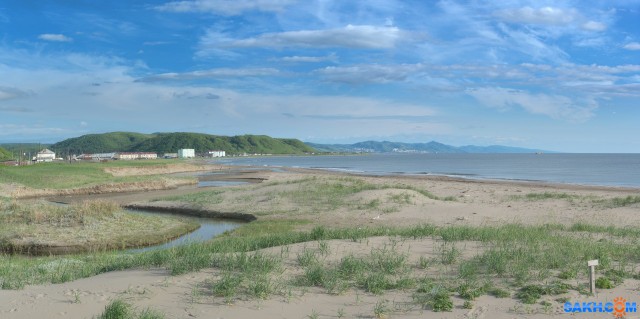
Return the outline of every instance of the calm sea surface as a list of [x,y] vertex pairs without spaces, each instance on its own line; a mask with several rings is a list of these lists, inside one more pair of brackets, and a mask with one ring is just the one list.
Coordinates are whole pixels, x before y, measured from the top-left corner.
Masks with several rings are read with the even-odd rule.
[[279,156],[220,159],[215,162],[233,165],[248,165],[278,167],[292,167],[321,169],[373,174],[424,174],[454,176],[475,179],[490,179],[540,181],[560,183],[611,186],[640,187],[640,154],[373,154],[360,156]]

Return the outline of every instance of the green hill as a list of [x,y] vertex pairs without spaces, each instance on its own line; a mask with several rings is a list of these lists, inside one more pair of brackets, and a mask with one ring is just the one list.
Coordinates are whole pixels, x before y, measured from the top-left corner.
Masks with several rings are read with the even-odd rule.
[[220,136],[198,133],[184,133],[186,132],[145,134],[125,132],[114,132],[101,134],[91,134],[65,140],[52,145],[49,149],[66,154],[68,149],[71,153],[97,153],[121,151],[132,151],[166,153],[175,153],[178,149],[187,148],[195,149],[196,153],[201,153],[210,150],[225,150],[229,155],[246,153],[251,154],[257,153],[262,154],[300,154],[317,151],[313,148],[296,139],[282,139],[261,135]]
[[4,161],[12,159],[12,153],[1,147],[0,148],[0,161]]
[[34,154],[39,151],[50,146],[48,144],[34,143],[4,143],[0,145],[0,147],[11,153],[15,154],[26,153],[30,153]]
[[191,148],[195,149],[196,153],[211,150],[223,150],[230,154],[240,154],[245,153],[252,154],[256,153],[263,154],[301,154],[307,152],[314,152],[316,151],[299,140],[291,139],[281,139],[260,135],[224,136],[220,136],[197,133],[159,133],[154,137],[142,142],[135,146],[135,151],[151,151],[161,153],[166,153],[175,152],[179,149],[184,148]]
[[85,135],[75,138],[71,138],[51,145],[50,148],[56,152],[65,153],[69,152],[77,154],[84,153],[102,153],[120,151],[127,151],[131,149],[136,145],[154,136],[152,135],[128,132],[112,132],[110,133]]

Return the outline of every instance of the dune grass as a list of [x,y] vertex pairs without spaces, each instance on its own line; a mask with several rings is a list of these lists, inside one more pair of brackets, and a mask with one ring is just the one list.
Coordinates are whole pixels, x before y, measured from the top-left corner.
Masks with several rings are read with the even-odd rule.
[[108,304],[103,312],[97,319],[161,319],[165,318],[165,315],[159,312],[150,309],[146,309],[141,311],[136,311],[132,305],[120,299],[116,299]]
[[[164,250],[132,254],[109,252],[78,256],[28,258],[9,256],[0,260],[0,272],[1,288],[16,289],[28,284],[67,281],[90,276],[109,271],[145,267],[166,267],[173,274],[182,274],[210,267],[220,269],[220,275],[206,284],[206,291],[231,303],[238,298],[266,298],[274,294],[286,295],[287,291],[299,287],[319,287],[332,294],[338,294],[350,289],[382,295],[391,290],[401,290],[412,294],[416,305],[430,309],[448,310],[448,296],[456,296],[469,301],[486,294],[504,297],[512,294],[525,302],[536,302],[546,295],[553,296],[571,290],[585,293],[586,273],[585,260],[600,259],[599,272],[614,282],[619,283],[627,278],[639,275],[640,251],[635,243],[640,239],[640,233],[631,229],[552,225],[535,226],[513,225],[495,226],[445,226],[423,225],[411,227],[389,228],[384,227],[332,229],[321,227],[302,232],[291,231],[287,221],[281,221],[280,232],[235,235],[231,233],[206,243],[196,243]],[[363,255],[347,255],[329,263],[325,258],[333,253],[323,242],[328,240],[339,239],[359,242],[375,236],[386,236],[392,239],[387,246],[370,248],[370,253]],[[301,275],[286,279],[279,277],[286,253],[268,255],[258,251],[264,248],[283,246],[304,242],[317,242],[318,248],[303,251],[294,257]],[[429,238],[440,243],[443,254],[431,260],[410,261],[405,251],[392,244],[403,240]],[[458,242],[478,241],[483,247],[472,256],[466,258],[457,252],[453,258],[446,257]]]
[[582,196],[565,193],[555,192],[545,192],[541,193],[530,193],[523,195],[516,195],[510,196],[510,200],[539,201],[558,200],[562,200],[574,203],[584,203],[593,205],[597,205],[604,208],[614,208],[632,206],[640,203],[640,196],[629,195],[625,197],[613,197],[609,198],[590,196]]
[[[415,201],[421,197],[433,200],[450,201],[455,201],[454,197],[440,197],[424,189],[410,185],[398,183],[374,183],[358,177],[313,177],[282,181],[275,181],[235,188],[208,190],[184,195],[164,197],[156,200],[163,201],[171,201],[187,203],[196,207],[248,212],[258,215],[272,215],[276,211],[285,211],[289,214],[314,213],[333,211],[340,209],[355,210],[370,210],[384,213],[398,210],[403,206],[413,205]],[[366,191],[381,191],[378,198],[371,199],[367,197]],[[292,207],[287,210],[281,207]]]

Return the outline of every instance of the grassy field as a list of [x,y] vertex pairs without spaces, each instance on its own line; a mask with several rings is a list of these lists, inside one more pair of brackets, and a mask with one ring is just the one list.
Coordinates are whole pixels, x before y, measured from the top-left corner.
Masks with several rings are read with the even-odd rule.
[[196,229],[199,225],[195,223],[171,218],[137,215],[125,212],[117,204],[101,201],[86,202],[69,206],[60,206],[43,202],[30,204],[5,201],[0,202],[0,250],[7,252],[34,254],[64,253],[84,251],[101,251],[122,248],[144,246],[165,241]]
[[162,178],[160,175],[115,177],[105,172],[104,169],[110,167],[146,167],[172,164],[180,162],[173,160],[146,160],[144,161],[112,161],[105,163],[43,163],[25,166],[0,166],[0,183],[6,184],[11,183],[20,184],[29,187],[39,189],[47,188],[54,189],[63,189],[83,187],[106,183],[118,183],[151,180]]

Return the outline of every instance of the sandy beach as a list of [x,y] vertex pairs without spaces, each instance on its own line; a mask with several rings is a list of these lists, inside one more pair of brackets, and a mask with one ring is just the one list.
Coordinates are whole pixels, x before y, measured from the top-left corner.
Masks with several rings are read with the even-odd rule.
[[[614,207],[606,204],[608,200],[639,195],[639,189],[499,181],[479,181],[430,176],[349,176],[339,173],[313,170],[291,169],[283,173],[266,170],[238,171],[209,179],[248,181],[252,183],[215,189],[232,189],[221,193],[219,202],[206,204],[207,209],[220,212],[253,214],[260,221],[279,220],[293,218],[308,221],[299,225],[299,230],[308,230],[319,225],[332,228],[355,227],[405,227],[423,224],[437,225],[498,226],[508,224],[537,225],[551,224],[568,226],[580,223],[604,226],[627,227],[640,227],[639,204]],[[557,298],[563,297],[572,302],[607,302],[621,296],[632,302],[639,302],[640,281],[631,278],[613,289],[599,290],[595,296],[588,296],[572,290],[559,296],[543,296],[549,303],[524,304],[514,298],[499,298],[489,295],[483,295],[475,299],[471,307],[464,308],[464,299],[452,296],[454,307],[451,312],[435,312],[412,303],[412,291],[397,289],[375,294],[350,287],[334,295],[319,287],[293,287],[263,299],[240,298],[230,301],[211,293],[211,285],[223,275],[220,269],[208,268],[172,277],[166,269],[141,269],[111,272],[62,284],[32,285],[19,290],[0,290],[0,318],[91,318],[99,315],[110,301],[118,298],[129,302],[139,309],[150,308],[164,313],[167,318],[488,318],[540,318],[555,317],[598,318],[612,317],[610,313],[588,313],[566,314]],[[345,255],[366,258],[375,250],[390,247],[402,253],[413,272],[423,276],[439,277],[443,273],[457,271],[455,265],[417,267],[423,260],[438,260],[442,242],[432,238],[399,238],[395,236],[376,236],[357,241],[346,239],[307,242],[263,249],[260,253],[276,255],[282,257],[282,267],[273,276],[273,282],[282,282],[300,275],[304,270],[298,265],[301,254],[306,251],[328,251],[321,259],[324,264],[338,263]],[[124,205],[183,206],[188,204],[155,199],[173,195],[191,194],[215,188],[198,188],[194,187],[150,192],[105,194],[95,196],[112,200]],[[294,193],[312,185],[332,185],[336,181],[366,185],[362,190],[332,202],[326,202],[314,197],[299,199],[278,194]],[[471,258],[487,248],[475,240],[456,243],[461,255],[459,259]],[[564,194],[534,200],[530,194]],[[638,313],[628,313],[626,318],[639,318]],[[579,276],[573,281],[583,285],[584,278]],[[80,200],[79,196],[65,199]]]

